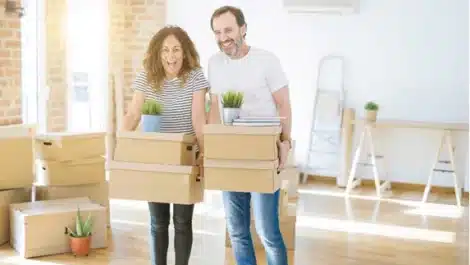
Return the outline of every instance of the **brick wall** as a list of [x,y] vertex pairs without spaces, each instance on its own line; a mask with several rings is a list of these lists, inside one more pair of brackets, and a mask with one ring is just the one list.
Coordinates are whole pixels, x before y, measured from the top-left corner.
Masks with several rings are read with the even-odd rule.
[[[166,0],[108,0],[110,16],[109,49],[109,67],[110,77],[119,76],[123,82],[116,89],[123,89],[124,105],[124,112],[132,96],[130,86],[136,74],[142,67],[142,60],[150,38],[165,24],[165,7]],[[66,36],[62,25],[66,25],[67,11],[66,0],[46,0],[46,15],[46,48],[45,52],[46,68],[46,84],[49,89],[49,99],[46,105],[47,116],[46,131],[62,131],[67,129],[67,85]],[[0,124],[21,123],[21,45],[20,18],[15,14],[7,16],[0,9]],[[17,4],[21,4],[21,0],[17,0]]]
[[110,12],[111,25],[110,34],[110,73],[122,77],[122,87],[117,89],[123,89],[124,107],[124,113],[127,109],[127,106],[131,99],[132,93],[130,86],[137,72],[142,69],[142,62],[144,54],[151,37],[161,28],[165,25],[166,0],[129,0],[127,1],[111,1]]
[[47,116],[46,131],[56,132],[66,130],[67,126],[67,91],[66,44],[66,38],[64,28],[66,24],[66,18],[67,11],[66,0],[47,0],[45,8],[46,14],[46,49],[45,53],[46,77],[46,84],[49,89],[49,99],[46,105]]
[[[3,10],[3,1],[2,3],[0,13],[0,125],[17,124],[22,123],[21,116],[21,43],[20,20],[19,16],[16,14],[6,14]],[[17,0],[18,5],[21,1]]]

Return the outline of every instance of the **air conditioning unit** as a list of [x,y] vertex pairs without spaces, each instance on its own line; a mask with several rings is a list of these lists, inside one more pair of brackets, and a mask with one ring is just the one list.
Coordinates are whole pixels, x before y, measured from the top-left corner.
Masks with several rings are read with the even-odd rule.
[[358,13],[359,11],[360,0],[283,0],[283,5],[288,13],[302,13],[307,14],[311,13],[324,14],[329,14],[344,15]]

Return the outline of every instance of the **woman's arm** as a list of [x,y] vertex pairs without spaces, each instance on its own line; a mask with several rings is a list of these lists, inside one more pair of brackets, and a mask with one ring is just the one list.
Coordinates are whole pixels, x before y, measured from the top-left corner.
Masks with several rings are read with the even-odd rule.
[[196,136],[200,154],[204,153],[203,130],[204,125],[206,124],[205,101],[205,96],[207,89],[199,89],[193,93],[192,114],[192,123]]
[[126,131],[134,131],[137,127],[140,121],[141,117],[141,110],[145,100],[145,95],[143,92],[139,91],[135,91],[131,102],[128,108],[128,110],[124,117],[123,123],[123,127],[122,129]]

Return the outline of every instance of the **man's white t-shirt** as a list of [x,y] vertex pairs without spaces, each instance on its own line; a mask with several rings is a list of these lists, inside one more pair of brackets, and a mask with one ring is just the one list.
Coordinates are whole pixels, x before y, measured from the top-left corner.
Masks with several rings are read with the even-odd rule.
[[271,52],[259,48],[251,47],[247,55],[242,58],[236,59],[232,59],[222,52],[218,52],[209,59],[208,76],[211,93],[218,95],[219,103],[219,108],[222,113],[221,95],[230,90],[238,91],[244,93],[244,102],[241,109],[240,117],[269,117],[278,116],[276,105],[272,94],[281,88],[288,85],[288,81],[278,58]]

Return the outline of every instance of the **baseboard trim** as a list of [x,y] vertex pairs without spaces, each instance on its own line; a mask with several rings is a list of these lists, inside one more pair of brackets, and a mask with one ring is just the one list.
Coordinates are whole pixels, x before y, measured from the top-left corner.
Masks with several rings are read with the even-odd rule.
[[[424,184],[407,183],[397,182],[391,182],[392,189],[396,189],[404,191],[418,191],[424,192],[425,186]],[[328,176],[308,175],[307,179],[307,183],[316,183],[320,182],[322,183],[336,185],[336,177]],[[432,186],[430,193],[433,194],[454,194],[454,187],[440,187]],[[369,179],[365,179],[361,181],[361,185],[368,187],[374,187],[375,185],[374,181]],[[468,200],[469,196],[469,192],[463,192],[463,198]]]

